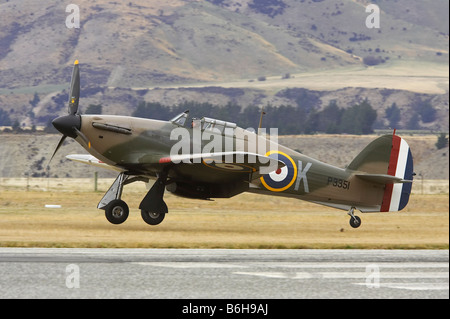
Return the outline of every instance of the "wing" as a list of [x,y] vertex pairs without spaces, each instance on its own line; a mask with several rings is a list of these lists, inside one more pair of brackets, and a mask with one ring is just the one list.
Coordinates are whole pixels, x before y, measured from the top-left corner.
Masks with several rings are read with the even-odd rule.
[[284,163],[276,159],[254,153],[244,152],[219,152],[215,153],[204,153],[163,157],[159,159],[159,163],[172,163],[176,165],[176,169],[181,172],[187,170],[187,167],[195,167],[199,172],[203,171],[208,174],[215,174],[224,173],[234,179],[235,178],[243,174],[250,175],[250,181],[258,178],[265,174],[268,174],[284,166]]
[[177,195],[193,198],[201,198],[205,199],[210,198],[231,197],[247,190],[251,181],[280,168],[284,166],[284,163],[275,159],[253,153],[241,152],[223,152],[219,153],[208,153],[162,157],[159,161],[162,164],[170,165],[169,175],[170,181],[167,187],[168,190]]
[[167,186],[167,190],[177,195],[192,198],[205,199],[221,197],[230,197],[247,190],[252,181],[283,167],[284,163],[276,159],[254,153],[244,152],[220,152],[218,153],[208,153],[168,156],[148,155],[138,164],[124,164],[119,167],[106,164],[92,155],[82,154],[74,154],[66,156],[70,160],[90,165],[122,172],[127,171],[136,176],[155,178],[160,171],[167,170],[169,178]]
[[70,154],[72,155],[67,155],[66,158],[73,161],[94,166],[108,169],[113,170],[120,172],[124,171],[124,170],[118,167],[112,166],[105,163],[93,156],[88,154]]

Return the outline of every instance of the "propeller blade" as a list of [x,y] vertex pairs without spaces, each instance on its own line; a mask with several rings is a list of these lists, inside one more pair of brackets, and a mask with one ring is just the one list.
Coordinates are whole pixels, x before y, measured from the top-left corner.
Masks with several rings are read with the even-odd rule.
[[73,128],[77,135],[78,136],[82,139],[86,146],[88,146],[88,148],[92,147],[90,146],[90,142],[86,136],[79,130],[75,127]]
[[63,135],[58,144],[47,166],[49,166],[49,165],[51,162],[53,158],[57,152],[64,142],[67,136],[65,135]]
[[80,92],[80,77],[79,70],[78,61],[77,59],[74,63],[73,74],[72,73],[71,85],[69,95],[69,99],[68,114],[70,115],[74,115],[77,113],[78,109],[79,100]]

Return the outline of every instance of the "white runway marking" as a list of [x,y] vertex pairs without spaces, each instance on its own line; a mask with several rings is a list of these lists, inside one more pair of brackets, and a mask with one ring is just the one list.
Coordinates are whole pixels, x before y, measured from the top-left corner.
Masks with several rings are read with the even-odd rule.
[[[364,262],[346,263],[342,262],[320,263],[297,263],[275,262],[267,262],[263,263],[253,262],[247,262],[237,265],[237,264],[210,262],[133,262],[133,264],[137,264],[149,266],[176,268],[244,268],[253,267],[278,268],[310,268],[314,269],[331,268],[338,268],[343,270],[356,268],[363,269],[372,263]],[[393,268],[395,269],[402,268],[400,269],[409,268],[449,268],[449,264],[440,262],[430,263],[423,262],[409,263],[381,262],[375,264],[381,269]]]
[[[317,279],[322,280],[345,279],[362,279],[366,281],[373,278],[373,267],[376,266],[378,271],[377,288],[387,288],[411,290],[449,290],[449,285],[448,281],[449,277],[449,264],[444,262],[433,262],[435,263],[419,262],[393,263],[385,262],[373,264],[360,262],[352,263],[346,263],[327,262],[323,263],[282,263],[274,264],[273,267],[289,269],[310,269],[310,271],[302,271],[298,272],[288,271],[244,271],[232,272],[236,275],[254,276],[258,277],[297,280]],[[392,280],[402,280],[409,279],[418,282],[383,282],[387,279]],[[355,285],[365,286],[372,285],[368,282],[351,283]],[[422,282],[425,280],[437,280],[441,279],[445,282]],[[265,264],[266,268],[272,266]],[[326,269],[331,271],[324,271]],[[354,271],[348,270],[354,269]]]
[[137,264],[147,266],[161,267],[176,268],[245,268],[245,266],[237,265],[226,263],[199,262],[133,262],[133,264]]
[[[363,262],[319,262],[314,263],[312,262],[292,263],[280,262],[265,262],[264,265],[266,267],[289,268],[310,268],[314,269],[325,268],[332,268],[349,269],[358,268],[363,269],[367,266],[375,263]],[[409,268],[449,268],[449,263],[441,262],[407,262],[403,263],[399,262],[378,262],[374,264],[381,269],[390,268],[402,268],[400,269]],[[257,266],[259,263],[248,263],[248,265]]]
[[[234,272],[234,274],[258,276],[264,277],[275,278],[304,279],[316,278],[329,279],[364,279],[368,277],[368,272],[297,272],[293,273],[273,272]],[[380,279],[386,279],[384,278],[395,279],[431,279],[429,278],[448,279],[449,277],[449,273],[441,272],[393,272],[389,273],[380,273]]]
[[[394,283],[380,283],[380,287],[409,290],[449,290],[449,284],[447,283]],[[356,285],[366,286],[366,283],[353,283]]]

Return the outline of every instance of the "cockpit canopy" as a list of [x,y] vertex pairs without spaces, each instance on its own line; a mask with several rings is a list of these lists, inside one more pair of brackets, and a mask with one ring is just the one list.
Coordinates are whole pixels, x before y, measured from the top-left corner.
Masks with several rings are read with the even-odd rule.
[[[191,127],[197,127],[197,125],[203,130],[218,131],[222,134],[233,134],[234,130],[237,126],[236,123],[229,122],[215,119],[206,117],[202,117],[201,119],[193,118],[192,120]],[[188,116],[189,110],[186,111],[178,115],[171,120],[171,122],[180,126],[185,126],[185,123]]]
[[189,110],[187,110],[182,113],[179,114],[170,120],[172,123],[180,126],[184,126],[189,113]]
[[231,132],[238,126],[234,123],[215,119],[204,117],[200,119],[200,121],[202,130],[209,130],[218,129],[223,134],[226,128],[232,129],[230,130]]

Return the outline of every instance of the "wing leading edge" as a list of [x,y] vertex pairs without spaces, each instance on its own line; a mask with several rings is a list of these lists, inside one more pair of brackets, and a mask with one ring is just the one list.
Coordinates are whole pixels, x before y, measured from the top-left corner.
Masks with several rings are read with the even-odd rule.
[[[182,178],[184,175],[192,180],[200,179],[203,180],[202,176],[206,176],[206,180],[210,179],[213,182],[226,182],[230,180],[244,180],[249,181],[260,178],[263,174],[268,174],[284,166],[284,163],[276,159],[254,153],[244,152],[218,152],[216,153],[203,153],[195,154],[153,157],[152,163],[147,162],[144,164],[171,166],[178,176]],[[89,165],[122,172],[126,169],[106,164],[92,155],[86,154],[72,154],[65,157],[69,160]]]
[[112,166],[105,163],[101,161],[95,157],[89,154],[70,154],[72,155],[67,155],[66,158],[73,161],[78,162],[89,165],[103,168],[120,172],[124,171],[124,170],[118,167]]

